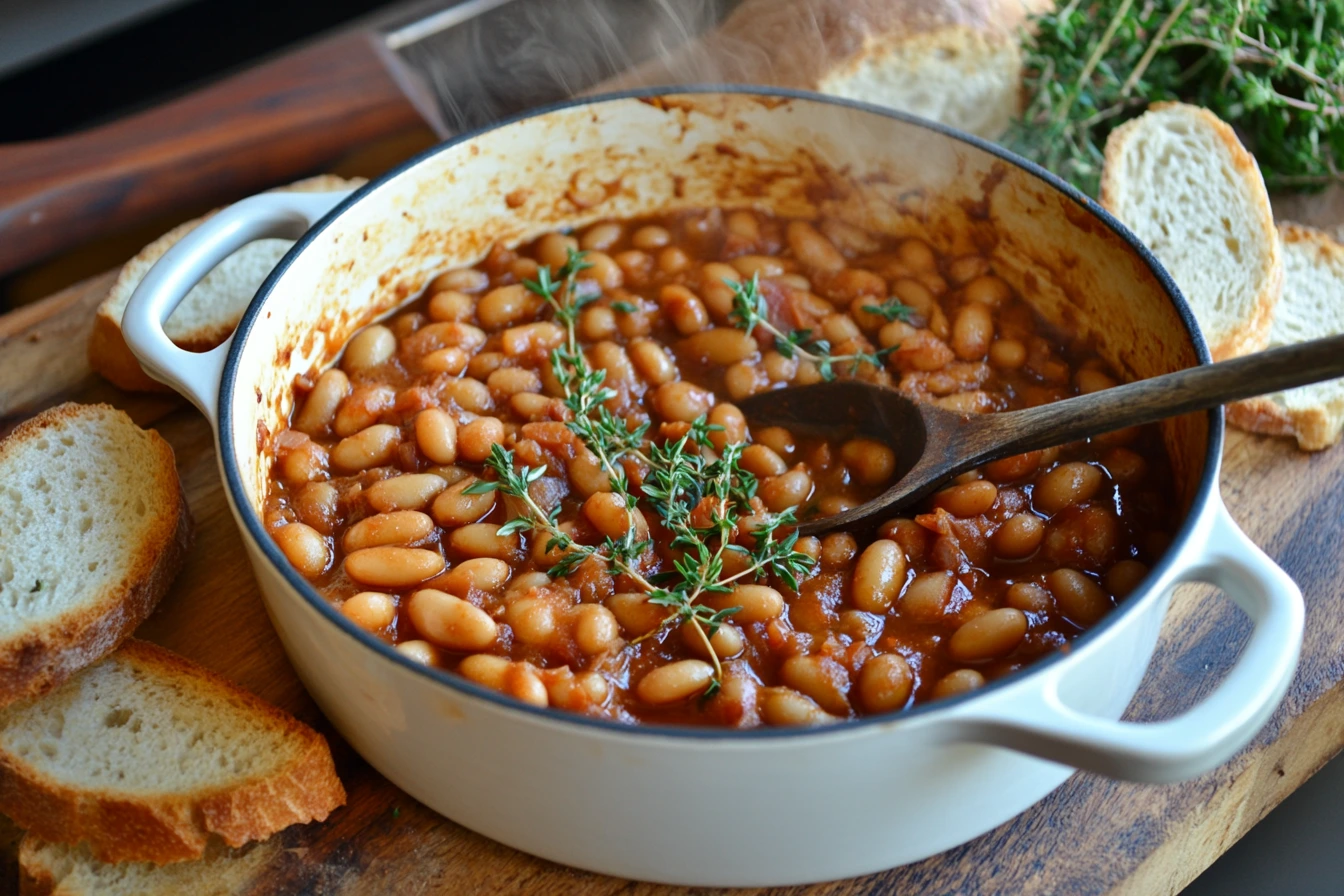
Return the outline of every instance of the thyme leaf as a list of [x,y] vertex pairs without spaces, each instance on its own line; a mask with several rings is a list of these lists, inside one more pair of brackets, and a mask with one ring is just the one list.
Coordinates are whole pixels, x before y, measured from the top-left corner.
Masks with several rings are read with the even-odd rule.
[[787,359],[799,358],[814,363],[824,381],[833,381],[837,376],[837,371],[852,376],[857,376],[865,364],[880,368],[884,360],[896,347],[891,347],[869,352],[863,351],[837,355],[833,353],[829,340],[814,338],[810,329],[795,329],[785,332],[770,321],[767,306],[759,287],[759,276],[754,274],[750,281],[723,280],[733,292],[733,306],[728,318],[731,323],[751,335],[759,328],[773,337],[776,350]]
[[895,298],[891,298],[880,305],[862,305],[863,310],[879,316],[890,322],[897,320],[908,322],[916,309],[912,306],[906,305]]

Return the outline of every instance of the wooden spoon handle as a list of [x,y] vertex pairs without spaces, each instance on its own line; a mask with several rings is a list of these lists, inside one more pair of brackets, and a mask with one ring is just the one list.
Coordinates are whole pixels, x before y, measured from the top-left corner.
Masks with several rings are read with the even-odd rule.
[[72,135],[0,147],[0,275],[70,247],[111,228],[123,227],[191,205],[222,203],[310,172],[357,144],[411,127],[420,119],[377,55],[367,31],[354,30],[334,35],[148,111]]
[[1203,365],[1033,408],[978,417],[963,435],[973,440],[972,454],[985,460],[1050,447],[1231,402],[1344,376],[1344,334],[1284,347],[1211,365]]

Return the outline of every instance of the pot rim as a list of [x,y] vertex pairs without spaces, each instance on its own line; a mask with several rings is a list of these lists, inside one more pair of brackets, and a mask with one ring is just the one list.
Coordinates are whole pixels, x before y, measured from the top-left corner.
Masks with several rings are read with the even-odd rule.
[[1165,577],[1181,547],[1187,543],[1217,485],[1225,433],[1225,420],[1220,408],[1211,409],[1205,465],[1191,507],[1161,559],[1146,574],[1143,586],[1118,604],[1101,622],[1072,640],[1069,651],[1056,651],[966,694],[913,706],[895,713],[866,716],[819,728],[773,728],[764,726],[746,730],[684,725],[626,724],[549,707],[534,707],[476,684],[455,673],[420,664],[351,622],[288,563],[247,499],[233,448],[233,398],[243,347],[275,287],[294,261],[338,218],[372,192],[430,158],[494,130],[566,109],[661,95],[706,95],[725,94],[772,97],[839,106],[899,121],[975,147],[1021,169],[1066,196],[1120,237],[1152,272],[1181,319],[1200,364],[1212,364],[1211,355],[1186,299],[1158,259],[1127,227],[1096,202],[1050,171],[985,139],[915,115],[867,103],[795,89],[746,85],[695,84],[635,89],[567,100],[532,109],[453,137],[418,154],[352,192],[305,233],[267,276],[243,315],[231,341],[220,379],[217,445],[226,490],[242,527],[282,579],[327,622],[383,658],[449,689],[533,721],[559,723],[583,729],[643,738],[672,738],[711,741],[771,741],[788,738],[834,738],[944,713],[970,701],[985,699],[1080,652],[1152,596],[1151,584]]

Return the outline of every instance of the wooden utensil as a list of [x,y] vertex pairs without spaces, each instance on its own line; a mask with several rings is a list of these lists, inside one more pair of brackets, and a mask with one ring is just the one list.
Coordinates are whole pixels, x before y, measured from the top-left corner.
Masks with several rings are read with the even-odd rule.
[[1044,405],[1010,412],[966,416],[915,401],[895,390],[858,381],[838,381],[760,393],[737,404],[752,426],[782,426],[799,434],[861,436],[886,443],[896,451],[896,483],[874,499],[842,513],[800,524],[800,535],[811,535],[884,517],[934,492],[949,479],[995,459],[1050,447],[1243,399],[1344,376],[1344,339],[1344,335],[1288,346],[1211,365],[1203,365]]

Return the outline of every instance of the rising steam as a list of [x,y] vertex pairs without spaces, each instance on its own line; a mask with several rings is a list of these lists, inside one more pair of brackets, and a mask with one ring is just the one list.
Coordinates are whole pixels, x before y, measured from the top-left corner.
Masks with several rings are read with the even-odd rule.
[[723,80],[719,70],[697,48],[697,39],[715,27],[737,4],[737,0],[512,0],[501,4],[484,1],[485,11],[426,38],[394,49],[411,70],[420,107],[444,134],[477,127],[513,113],[587,92],[656,83],[713,82]]

